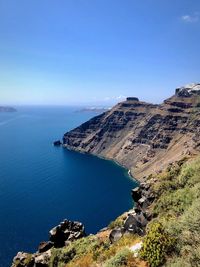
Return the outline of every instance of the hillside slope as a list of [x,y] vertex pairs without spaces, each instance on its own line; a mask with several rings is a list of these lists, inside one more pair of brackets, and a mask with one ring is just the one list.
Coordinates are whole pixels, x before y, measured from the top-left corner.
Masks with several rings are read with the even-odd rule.
[[168,166],[168,164],[180,159],[184,156],[196,154],[200,148],[200,88],[199,84],[192,84],[181,88],[176,89],[176,94],[159,105],[151,104],[139,101],[137,98],[131,97],[115,106],[110,110],[100,115],[95,117],[71,131],[66,133],[63,138],[63,145],[69,149],[76,150],[93,154],[114,160],[131,170],[132,175],[140,180],[151,173],[159,172]]

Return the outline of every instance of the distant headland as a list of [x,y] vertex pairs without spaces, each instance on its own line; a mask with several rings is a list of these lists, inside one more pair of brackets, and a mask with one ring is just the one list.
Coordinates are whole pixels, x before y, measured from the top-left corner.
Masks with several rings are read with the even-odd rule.
[[111,109],[112,108],[104,107],[84,107],[86,108],[82,108],[78,110],[75,111],[78,112],[95,112],[100,113],[101,112],[105,112]]
[[9,106],[0,106],[0,112],[15,112],[18,111],[14,108]]

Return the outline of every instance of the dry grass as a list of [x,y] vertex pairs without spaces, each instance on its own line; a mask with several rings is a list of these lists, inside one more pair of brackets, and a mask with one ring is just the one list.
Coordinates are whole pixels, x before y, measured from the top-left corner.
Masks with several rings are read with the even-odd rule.
[[66,267],[97,267],[97,265],[98,264],[94,263],[93,257],[91,253],[89,253],[85,255],[80,258],[77,259],[73,261],[66,265]]

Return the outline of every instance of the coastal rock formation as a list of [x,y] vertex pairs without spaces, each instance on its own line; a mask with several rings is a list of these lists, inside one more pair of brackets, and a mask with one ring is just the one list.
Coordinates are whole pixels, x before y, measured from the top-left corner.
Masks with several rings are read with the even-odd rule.
[[200,84],[191,84],[176,89],[175,95],[158,105],[143,102],[134,97],[128,97],[126,101],[119,103],[110,110],[100,115],[95,117],[69,132],[66,133],[63,138],[63,146],[67,148],[104,157],[109,159],[113,159],[130,170],[132,175],[141,181],[146,176],[153,172],[158,173],[167,167],[170,163],[180,159],[188,155],[195,155],[200,149]]
[[152,189],[152,184],[156,182],[153,178],[151,181],[145,183],[141,183],[138,187],[132,190],[132,197],[135,203],[135,207],[130,211],[129,211],[128,215],[123,224],[121,227],[117,227],[112,230],[109,237],[111,243],[113,243],[119,240],[123,235],[127,233],[132,234],[137,234],[141,236],[145,235],[145,229],[148,223],[151,219],[151,215],[149,211],[149,207],[153,202],[155,198],[154,193]]
[[[22,252],[18,252],[14,258],[11,267],[48,267],[51,257],[52,253],[52,249],[68,247],[74,241],[78,239],[86,236],[85,231],[84,225],[82,223],[74,221],[70,221],[66,219],[57,226],[53,228],[49,231],[50,237],[50,241],[44,241],[39,244],[38,251],[33,254]],[[132,197],[135,203],[135,207],[128,212],[121,227],[115,227],[109,234],[109,239],[112,244],[116,242],[126,234],[137,234],[141,236],[145,235],[145,230],[146,226],[151,219],[148,209],[151,204],[155,198],[152,189],[151,190],[152,185],[155,181],[155,179],[152,179],[149,181],[141,184],[136,188],[132,190]],[[103,229],[98,233],[100,233],[103,231],[107,231],[108,229],[109,228]],[[146,199],[144,204],[140,199]],[[75,253],[72,250],[71,253]]]
[[11,267],[33,267],[34,265],[34,260],[33,255],[26,253],[22,252],[18,252],[16,256],[14,257],[13,262]]
[[49,262],[51,255],[51,248],[60,248],[66,246],[71,242],[80,238],[86,236],[85,231],[84,225],[82,223],[74,221],[65,220],[62,222],[57,226],[50,230],[50,241],[45,242],[41,242],[38,249],[38,252],[31,254],[22,252],[18,252],[18,254],[14,257],[12,265],[12,267],[47,267],[49,266]]
[[65,219],[63,222],[62,222],[57,226],[50,230],[50,241],[53,242],[54,247],[63,247],[66,243],[66,242],[75,240],[85,236],[85,229],[82,223],[70,221]]
[[54,147],[55,146],[59,146],[62,145],[62,142],[59,140],[57,140],[53,142]]
[[38,248],[38,252],[40,253],[48,251],[48,250],[54,246],[54,243],[50,241],[45,241],[41,242]]

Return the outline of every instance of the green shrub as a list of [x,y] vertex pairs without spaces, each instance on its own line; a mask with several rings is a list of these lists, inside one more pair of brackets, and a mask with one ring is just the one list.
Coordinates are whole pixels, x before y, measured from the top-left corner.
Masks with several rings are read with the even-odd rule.
[[111,222],[110,223],[108,226],[109,229],[113,229],[117,227],[122,227],[124,223],[124,221],[122,217],[121,216],[119,217],[115,220]]
[[173,215],[179,215],[183,213],[185,209],[189,207],[191,204],[194,198],[194,195],[192,191],[188,188],[182,188],[184,189],[175,190],[177,191],[168,192],[165,194],[163,194],[155,204],[154,207],[154,211],[153,209],[154,214],[160,214],[168,212],[173,213],[175,214]]
[[153,214],[157,216],[157,220],[162,223],[163,226],[168,233],[175,238],[177,242],[174,245],[174,254],[168,259],[164,266],[171,267],[195,267],[200,266],[200,189],[200,158],[183,164],[182,163],[179,171],[171,171],[170,167],[164,175],[160,175],[160,178],[155,186],[155,191],[158,190],[158,197],[153,206]]
[[65,265],[74,259],[81,257],[86,254],[91,252],[94,251],[98,243],[97,239],[92,236],[87,236],[89,237],[82,238],[75,241],[70,244],[69,246],[61,248],[62,249],[54,249],[52,250],[52,254],[50,260],[50,267],[58,267],[67,266]]
[[93,259],[96,261],[100,259],[98,258],[104,258],[105,256],[105,252],[109,252],[110,250],[110,246],[111,248],[110,242],[106,241],[108,242],[100,242],[94,246],[92,251],[93,255]]
[[181,187],[182,185],[182,187],[186,185],[188,182],[189,184],[192,177],[193,177],[196,171],[195,168],[196,170],[195,166],[196,164],[194,163],[192,164],[186,164],[183,168],[178,178],[178,180]]
[[[152,186],[156,196],[154,203],[150,208],[154,216],[157,216],[156,221],[151,222],[140,253],[140,257],[147,261],[151,267],[156,267],[163,264],[167,267],[200,267],[200,176],[200,159],[188,162],[184,159],[172,165],[164,173],[157,175],[157,182]],[[132,246],[138,240],[138,236],[129,235],[125,235],[118,241],[111,245],[108,240],[104,240],[91,236],[75,241],[70,245],[61,249],[52,249],[52,254],[49,267],[79,267],[96,266],[111,267],[124,266],[129,267],[140,266],[138,263],[139,259],[135,259],[130,251],[124,248]],[[123,216],[119,216],[115,221],[110,223],[109,228],[121,227],[124,221]]]
[[101,263],[106,261],[112,257],[124,248],[127,247],[129,247],[136,243],[136,241],[139,241],[137,236],[132,234],[125,234],[122,238],[113,244],[109,244],[111,243],[109,241],[105,242],[102,243],[93,250],[93,259]]
[[155,193],[158,197],[165,193],[167,191],[172,191],[176,190],[177,186],[176,182],[171,180],[164,179],[158,183],[154,185],[154,189]]
[[128,259],[131,254],[130,250],[129,250],[126,248],[122,250],[117,253],[116,254],[116,255],[111,258],[105,263],[105,267],[111,267],[126,266],[126,265],[128,261]]
[[184,165],[182,169],[182,171],[179,177],[178,178],[180,183],[184,185],[186,185],[190,187],[195,185],[195,184],[200,182],[200,175],[199,177],[200,169],[200,159],[198,159],[194,161]]
[[182,258],[177,257],[175,258],[174,258],[170,260],[169,261],[166,266],[169,267],[191,267],[190,263],[186,261],[186,260]]
[[149,263],[151,267],[155,267],[159,266],[164,263],[166,255],[170,252],[174,244],[174,239],[166,232],[164,230],[163,226],[159,223],[155,223],[151,224],[150,228],[145,238],[144,237],[144,242],[142,248],[140,252],[140,257],[145,260]]
[[76,251],[73,247],[69,249],[53,249],[52,252],[49,265],[51,267],[64,267],[68,263],[74,258],[76,254]]

